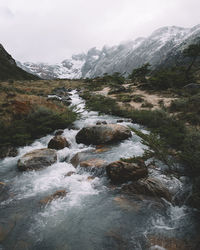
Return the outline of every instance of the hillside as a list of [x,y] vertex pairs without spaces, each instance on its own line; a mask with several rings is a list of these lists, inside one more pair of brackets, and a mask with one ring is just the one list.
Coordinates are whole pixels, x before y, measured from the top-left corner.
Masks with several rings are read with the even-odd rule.
[[8,53],[0,43],[0,80],[6,80],[10,79],[21,80],[25,80],[38,79],[38,76],[35,76],[25,71],[18,67],[15,61],[9,53],[8,55]]

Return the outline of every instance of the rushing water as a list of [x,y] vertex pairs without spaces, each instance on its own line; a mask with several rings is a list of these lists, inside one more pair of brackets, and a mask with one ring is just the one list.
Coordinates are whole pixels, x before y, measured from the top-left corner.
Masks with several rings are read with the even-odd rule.
[[[116,123],[119,118],[106,115],[98,115],[98,112],[90,112],[85,109],[85,104],[76,91],[71,91],[72,105],[76,105],[77,111],[81,113],[81,118],[74,123],[74,129],[64,129],[64,135],[71,144],[71,147],[58,151],[58,162],[40,171],[18,172],[17,167],[17,160],[24,154],[32,150],[46,147],[53,134],[35,141],[32,145],[20,148],[18,156],[13,158],[6,158],[0,162],[0,181],[5,182],[8,188],[8,194],[5,193],[0,205],[0,249],[13,250],[34,249],[63,250],[124,249],[163,249],[155,239],[175,239],[183,243],[195,240],[199,233],[198,212],[183,205],[174,205],[164,200],[160,202],[149,199],[125,196],[120,193],[120,188],[114,189],[109,183],[105,175],[98,176],[91,180],[87,180],[91,173],[81,171],[70,164],[70,160],[77,152],[95,149],[75,142],[75,137],[78,131],[84,126],[94,124],[98,121],[106,121],[110,123]],[[111,146],[107,146],[108,151],[97,153],[98,157],[110,162],[118,160],[122,157],[126,158],[143,154],[145,147],[138,136],[133,134],[131,138]],[[187,179],[168,176],[155,169],[151,169],[149,174],[161,180],[164,185],[168,188],[175,198],[187,185]],[[45,206],[41,206],[38,201],[64,188],[67,192],[66,198],[58,199]],[[145,132],[149,133],[138,125],[127,122],[125,125],[132,126]],[[70,171],[75,171],[73,175],[66,177],[65,175]],[[148,244],[154,238],[155,244]]]

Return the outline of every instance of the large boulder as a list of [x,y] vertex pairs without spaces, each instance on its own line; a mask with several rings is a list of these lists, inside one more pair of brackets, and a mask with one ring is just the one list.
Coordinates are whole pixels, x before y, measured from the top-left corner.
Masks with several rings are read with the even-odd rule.
[[106,166],[106,172],[108,176],[114,184],[123,183],[129,181],[137,180],[141,178],[146,177],[148,174],[147,168],[144,163],[143,161],[137,163],[129,163],[121,161],[115,161]]
[[18,168],[20,171],[33,170],[37,170],[48,166],[56,162],[57,160],[57,156],[56,151],[52,149],[48,149],[44,148],[45,149],[40,149],[34,150],[24,155],[19,159],[17,164]]
[[142,179],[141,179],[137,181],[133,182],[122,187],[122,191],[123,191],[129,194],[140,194],[148,196],[151,196],[155,198],[164,198],[169,201],[171,201],[171,195],[168,189],[157,179],[150,177]]
[[70,146],[69,142],[66,139],[66,138],[60,135],[57,135],[51,139],[48,144],[48,148],[59,150]]
[[131,130],[128,128],[124,126],[117,124],[103,124],[99,125],[96,125],[90,126],[83,128],[77,133],[76,138],[76,142],[78,143],[82,143],[88,145],[92,144],[96,145],[101,144],[108,144],[113,142],[117,142],[128,138],[131,137]]

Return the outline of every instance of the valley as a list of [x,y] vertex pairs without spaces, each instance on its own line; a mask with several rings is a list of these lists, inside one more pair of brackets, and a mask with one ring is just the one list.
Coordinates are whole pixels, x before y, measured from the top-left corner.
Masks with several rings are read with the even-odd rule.
[[[94,111],[86,109],[85,102],[78,94],[86,90],[80,83],[77,91],[77,82],[60,81],[56,96],[70,96],[71,100],[69,107],[74,107],[81,116],[70,126],[59,132],[56,139],[61,136],[67,139],[69,145],[57,150],[51,149],[48,154],[57,154],[57,160],[44,167],[45,157],[38,170],[26,169],[24,163],[28,167],[35,168],[42,161],[41,154],[38,163],[37,156],[41,149],[49,147],[49,142],[56,137],[54,132],[36,140],[31,144],[17,148],[17,156],[1,159],[1,204],[0,237],[2,246],[6,249],[77,249],[81,246],[87,249],[114,249],[120,247],[120,249],[149,249],[157,245],[171,249],[194,249],[198,243],[198,237],[199,223],[194,219],[199,213],[186,205],[183,197],[187,194],[191,187],[188,183],[189,179],[179,172],[179,167],[172,168],[170,174],[167,170],[168,166],[157,160],[144,162],[141,157],[148,148],[136,131],[149,135],[148,129],[129,120],[117,116],[100,114]],[[52,85],[54,92],[57,85],[54,81],[48,83],[44,81],[43,89],[45,94],[45,85]],[[117,136],[110,144],[106,141],[113,136]],[[35,93],[40,89],[35,81]],[[50,101],[56,105],[59,101],[55,99]],[[92,140],[92,144],[88,145],[87,140]],[[84,128],[88,128],[88,132],[85,134]],[[115,164],[119,164],[117,173]],[[90,129],[95,129],[90,136]],[[49,91],[46,98],[53,92]],[[113,131],[108,128],[111,124]],[[29,161],[27,157],[33,157]]]
[[53,65],[15,62],[1,44],[0,48],[0,220],[0,249],[5,250],[15,249],[44,250],[108,249],[145,250],[195,250],[199,249],[200,169],[199,165],[200,153],[200,75],[199,58],[200,54],[199,35],[200,25],[190,28],[184,28],[173,26],[163,27],[153,32],[151,36],[134,40],[112,47],[104,46],[102,50],[92,48],[85,54],[75,55],[59,64]]

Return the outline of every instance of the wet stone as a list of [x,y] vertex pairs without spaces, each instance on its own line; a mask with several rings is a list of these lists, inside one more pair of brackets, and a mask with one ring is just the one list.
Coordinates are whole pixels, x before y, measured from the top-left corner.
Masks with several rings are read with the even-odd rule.
[[80,167],[87,168],[94,168],[92,167],[97,168],[102,168],[106,166],[107,162],[101,159],[95,158],[91,159],[85,161],[81,161],[80,163]]
[[115,161],[106,166],[106,172],[108,177],[113,183],[118,184],[123,183],[129,181],[137,180],[141,178],[146,177],[148,174],[148,172],[144,162],[141,161],[141,162],[137,164],[133,163],[129,163],[121,161]]
[[73,171],[72,171],[68,172],[68,173],[63,176],[65,177],[69,177],[74,174],[76,173]]
[[178,239],[174,238],[169,238],[157,235],[148,235],[147,237],[149,241],[149,245],[150,249],[155,250],[165,249],[174,250],[184,250],[195,249],[190,245],[188,244],[183,240]]
[[85,161],[91,158],[92,158],[92,152],[94,151],[89,150],[88,151],[80,152],[76,153],[72,158],[70,161],[70,162],[75,168],[81,163],[79,162]]
[[62,148],[68,147],[70,146],[69,142],[66,139],[66,138],[60,135],[57,135],[51,139],[48,144],[48,148],[59,150],[64,149]]
[[129,199],[122,196],[118,196],[114,198],[114,200],[116,203],[117,204],[123,209],[129,211],[133,211],[138,212],[140,210],[141,206],[140,204],[134,201],[132,201]]
[[131,131],[128,127],[117,124],[108,124],[104,125],[95,125],[82,128],[77,134],[76,137],[76,142],[78,143],[82,143],[88,145],[92,144],[95,145],[104,144],[108,144],[121,141],[127,139],[132,136],[131,135]]
[[88,176],[87,179],[89,181],[91,181],[95,179],[95,177],[93,176]]
[[171,201],[171,195],[169,191],[158,179],[150,177],[146,178],[144,178],[137,181],[135,181],[122,187],[122,191],[128,194],[141,194],[147,196],[149,196],[157,199],[164,198],[169,201]]
[[61,198],[63,198],[67,195],[67,191],[65,190],[59,190],[57,191],[53,194],[39,201],[41,202],[38,202],[42,205],[46,205],[54,200]]
[[37,149],[23,155],[18,161],[17,165],[19,170],[22,171],[32,170],[36,170],[49,166],[57,161],[57,155],[55,150],[51,149]]
[[60,129],[55,131],[55,136],[62,135],[64,132],[65,131]]
[[5,147],[7,146],[1,148],[0,156],[0,160],[1,158],[10,157],[16,157],[18,153],[18,152],[17,148],[16,148],[12,146]]
[[15,222],[13,221],[0,221],[0,242],[4,241],[10,233],[14,227],[15,226]]

